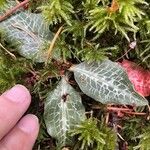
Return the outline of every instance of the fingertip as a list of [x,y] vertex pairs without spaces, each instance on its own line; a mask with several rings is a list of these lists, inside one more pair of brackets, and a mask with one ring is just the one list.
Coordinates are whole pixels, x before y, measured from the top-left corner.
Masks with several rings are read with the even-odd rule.
[[26,94],[30,95],[30,93],[28,89],[23,85],[19,84],[17,84],[13,87],[17,87],[23,90]]
[[21,119],[17,126],[20,128],[18,129],[20,129],[25,133],[30,134],[36,136],[37,136],[39,129],[39,121],[38,117],[32,114],[29,114],[27,115]]
[[29,101],[29,104],[31,100],[31,96],[29,91],[25,86],[18,84],[16,85],[4,93],[3,92],[2,96],[7,98],[9,100],[15,102],[20,102]]

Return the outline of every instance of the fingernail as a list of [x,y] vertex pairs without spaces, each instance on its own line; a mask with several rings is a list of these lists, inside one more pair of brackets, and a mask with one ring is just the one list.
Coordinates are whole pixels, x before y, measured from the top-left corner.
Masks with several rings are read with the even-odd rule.
[[35,131],[38,126],[38,122],[39,122],[37,117],[34,115],[30,115],[32,114],[26,116],[18,123],[18,127],[24,132],[29,134],[35,132]]
[[18,102],[16,103],[22,102],[26,100],[31,98],[30,95],[29,91],[23,86],[21,85],[17,85],[15,86],[9,90],[7,91],[3,94],[1,95],[7,98],[9,100],[13,101],[14,102]]

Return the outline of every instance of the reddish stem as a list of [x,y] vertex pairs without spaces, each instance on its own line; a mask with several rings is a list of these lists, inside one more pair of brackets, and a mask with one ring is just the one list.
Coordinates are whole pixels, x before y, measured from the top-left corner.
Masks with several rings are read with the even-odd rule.
[[112,111],[116,111],[116,112],[120,111],[127,114],[136,115],[146,115],[146,113],[138,112],[132,112],[132,110],[131,109],[123,108],[109,107],[107,107],[107,110]]
[[29,0],[24,0],[24,1],[18,4],[14,7],[11,9],[7,11],[9,12],[7,12],[2,16],[0,16],[0,22],[4,20],[9,16],[20,8],[27,4],[28,2],[29,4]]
[[111,107],[107,107],[107,110],[118,111],[126,111],[131,112],[132,110],[128,108],[123,108]]
[[146,115],[146,113],[134,112],[125,112],[125,113],[133,115]]

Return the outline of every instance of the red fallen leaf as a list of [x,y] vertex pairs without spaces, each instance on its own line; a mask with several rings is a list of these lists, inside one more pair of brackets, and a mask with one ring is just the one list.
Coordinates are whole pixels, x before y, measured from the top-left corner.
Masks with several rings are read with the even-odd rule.
[[133,84],[136,91],[143,96],[150,96],[150,70],[146,70],[143,68],[139,66],[135,63],[127,60],[123,60],[122,63],[119,63],[126,71],[128,75],[129,79],[132,83]]

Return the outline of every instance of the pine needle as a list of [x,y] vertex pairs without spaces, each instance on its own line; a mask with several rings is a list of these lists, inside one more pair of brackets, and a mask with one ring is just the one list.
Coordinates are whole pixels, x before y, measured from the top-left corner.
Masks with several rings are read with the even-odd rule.
[[54,46],[56,41],[59,36],[60,33],[62,32],[63,26],[61,26],[56,33],[51,43],[50,42],[50,46],[48,50],[47,59],[45,64],[47,65],[48,63],[49,58],[51,57]]
[[16,56],[13,54],[8,50],[0,43],[0,47],[4,50],[15,60],[16,60]]

